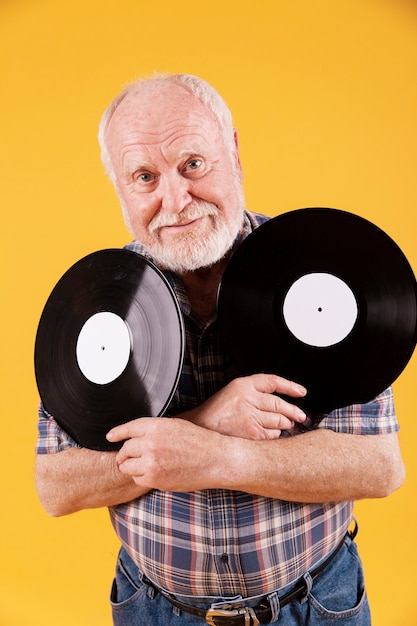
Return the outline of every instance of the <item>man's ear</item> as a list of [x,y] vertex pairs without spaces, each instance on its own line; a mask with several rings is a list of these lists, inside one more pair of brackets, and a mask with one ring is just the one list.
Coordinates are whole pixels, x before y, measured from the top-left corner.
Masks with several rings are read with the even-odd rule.
[[235,150],[234,157],[236,168],[237,173],[239,174],[240,180],[242,183],[243,181],[243,170],[240,158],[239,145],[239,140],[238,133],[237,129],[234,129],[234,140]]

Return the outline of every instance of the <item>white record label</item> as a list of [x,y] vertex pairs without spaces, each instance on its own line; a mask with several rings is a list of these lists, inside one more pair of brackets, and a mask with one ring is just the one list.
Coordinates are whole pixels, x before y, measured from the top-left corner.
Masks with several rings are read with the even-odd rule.
[[85,377],[90,381],[97,384],[105,385],[117,379],[123,372],[128,364],[131,352],[131,340],[129,328],[122,318],[111,312],[100,312],[93,315],[86,321],[79,334],[76,349],[76,356],[79,368]]
[[329,273],[311,273],[301,277],[294,282],[286,294],[283,305],[283,313],[285,322],[288,328],[295,337],[306,344],[317,347],[326,347],[334,345],[346,338],[354,327],[358,314],[358,307],[356,299],[351,289],[344,281]]

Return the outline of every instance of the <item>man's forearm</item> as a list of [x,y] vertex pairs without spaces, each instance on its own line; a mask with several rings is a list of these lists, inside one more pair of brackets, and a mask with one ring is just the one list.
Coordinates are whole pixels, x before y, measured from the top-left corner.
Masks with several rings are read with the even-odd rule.
[[263,441],[235,440],[230,453],[226,458],[223,468],[226,479],[223,486],[273,498],[292,501],[308,502],[348,501],[361,499],[385,497],[400,486],[404,479],[404,469],[396,434],[363,436],[359,435],[346,435],[323,429],[319,429],[308,433],[274,441]]
[[36,461],[36,485],[40,500],[46,511],[53,516],[59,516],[69,514],[84,509],[115,505],[138,497],[147,491],[139,486],[129,477],[122,474],[119,470],[115,459],[117,454],[113,452],[100,452],[82,448],[73,448],[68,450],[54,454],[38,455]]
[[120,471],[129,476],[142,488],[176,491],[194,491],[204,489],[230,489],[283,500],[302,502],[329,502],[384,497],[400,486],[404,478],[404,469],[396,433],[383,435],[362,435],[344,434],[325,429],[320,429],[286,438],[255,440],[225,435],[206,429],[180,418],[142,418],[115,428],[108,435],[111,441],[124,440],[124,444],[117,456]]

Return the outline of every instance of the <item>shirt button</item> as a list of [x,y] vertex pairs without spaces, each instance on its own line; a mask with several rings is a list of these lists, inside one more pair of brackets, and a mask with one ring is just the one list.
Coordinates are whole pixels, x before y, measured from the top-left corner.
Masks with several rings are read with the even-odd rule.
[[220,557],[221,562],[225,564],[228,563],[228,555],[225,553],[223,553]]

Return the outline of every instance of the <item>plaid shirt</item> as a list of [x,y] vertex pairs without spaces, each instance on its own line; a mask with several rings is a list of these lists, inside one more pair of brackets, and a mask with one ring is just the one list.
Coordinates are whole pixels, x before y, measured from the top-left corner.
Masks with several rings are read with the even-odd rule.
[[[316,504],[289,502],[233,491],[219,489],[185,493],[176,493],[153,490],[138,499],[110,508],[110,516],[118,537],[140,569],[159,587],[178,595],[208,597],[257,596],[281,589],[292,583],[322,560],[339,542],[346,532],[352,518],[353,502]],[[179,384],[167,414],[171,416],[198,406],[237,375],[221,344],[215,314],[204,324],[193,315],[180,278],[167,272],[167,277],[174,289],[184,317],[186,344],[184,364]],[[334,410],[318,426],[343,433],[364,434],[395,433],[398,429],[391,388],[370,403]],[[40,406],[38,453],[53,453],[77,445]],[[247,212],[245,235],[268,218]],[[143,249],[136,241],[127,247],[144,255]]]

